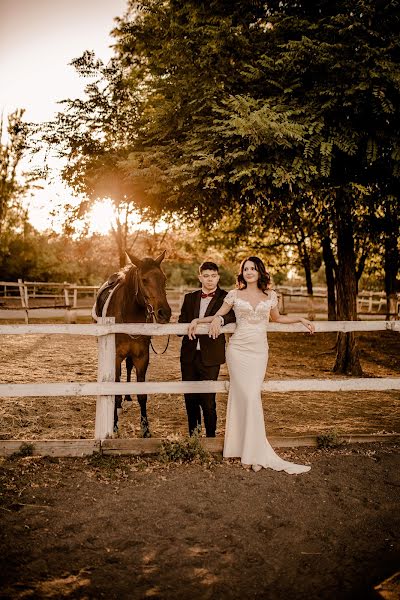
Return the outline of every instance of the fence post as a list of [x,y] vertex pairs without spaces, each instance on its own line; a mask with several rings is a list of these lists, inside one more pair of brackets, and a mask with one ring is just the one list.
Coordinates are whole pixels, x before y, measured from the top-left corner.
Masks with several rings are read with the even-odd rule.
[[388,295],[387,300],[387,312],[386,319],[389,320],[394,320],[398,319],[400,315],[399,316],[398,311],[400,306],[398,298],[396,293],[393,293]]
[[27,324],[29,323],[28,302],[28,296],[27,287],[19,277],[18,282],[18,286],[20,295],[21,303],[22,308],[25,310],[25,323]]
[[285,310],[285,295],[282,291],[280,295],[281,303],[280,313],[283,315],[287,314]]
[[368,312],[371,313],[372,313],[373,307],[373,293],[374,292],[370,291],[369,296],[369,301]]
[[[98,336],[98,382],[115,382],[115,356],[116,352],[115,339],[115,334]],[[95,438],[97,440],[105,439],[112,436],[114,425],[114,395],[110,396],[98,396],[96,403]],[[115,317],[107,317],[98,320],[98,324],[115,324]]]
[[307,300],[308,310],[308,319],[311,320],[315,320],[316,314],[315,315],[314,299],[313,294],[308,294]]
[[76,286],[73,289],[73,308],[75,308],[76,309],[78,305],[78,290]]
[[69,293],[69,289],[68,289],[70,284],[69,284],[66,282],[64,282],[65,287],[64,288],[64,298],[65,306],[68,307],[70,306]]

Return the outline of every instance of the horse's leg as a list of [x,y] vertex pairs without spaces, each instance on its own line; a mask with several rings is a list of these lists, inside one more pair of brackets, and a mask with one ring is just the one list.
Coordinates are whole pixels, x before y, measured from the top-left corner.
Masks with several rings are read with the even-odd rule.
[[[120,413],[122,409],[122,395],[116,395],[114,405],[114,433],[118,432],[118,418]],[[117,354],[116,358],[115,381],[120,383],[121,375],[121,370],[122,358]]]
[[[133,367],[133,360],[132,358],[129,354],[126,358],[126,363],[127,383],[131,382],[131,374]],[[125,395],[125,400],[130,402],[132,401],[132,397],[128,394]]]
[[[134,357],[133,361],[135,366],[137,378],[137,382],[144,382],[149,362],[149,349],[148,344],[140,356]],[[138,394],[137,396],[140,407],[141,415],[141,423],[142,433],[143,437],[151,437],[151,433],[150,433],[147,415],[147,394]]]

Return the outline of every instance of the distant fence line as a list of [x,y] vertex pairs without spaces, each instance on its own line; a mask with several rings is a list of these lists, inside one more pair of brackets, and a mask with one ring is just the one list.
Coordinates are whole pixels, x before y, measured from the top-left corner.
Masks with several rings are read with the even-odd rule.
[[[19,278],[18,282],[10,282],[0,281],[0,299],[7,300],[19,298],[20,307],[13,307],[4,305],[0,307],[0,319],[24,319],[27,324],[32,319],[48,319],[64,317],[67,323],[77,322],[78,317],[89,317],[99,286],[79,285],[68,283],[25,281]],[[307,299],[307,309],[311,318],[315,316],[315,302],[319,300],[327,301],[327,288],[322,286],[315,286],[313,295],[309,295],[305,286],[282,286],[275,287],[278,293],[280,310],[284,315],[287,311],[287,301]],[[381,310],[387,307],[387,300],[385,292],[361,291],[357,297],[357,312],[361,315],[385,314]],[[167,294],[173,306],[173,312],[178,312],[183,300],[184,294],[195,289],[182,287],[167,289]],[[392,304],[389,317],[400,318],[400,293]],[[47,300],[54,299],[54,306],[36,304],[40,299]],[[83,296],[90,299],[90,303],[83,304],[78,300]],[[35,306],[30,305],[30,300],[35,300]]]

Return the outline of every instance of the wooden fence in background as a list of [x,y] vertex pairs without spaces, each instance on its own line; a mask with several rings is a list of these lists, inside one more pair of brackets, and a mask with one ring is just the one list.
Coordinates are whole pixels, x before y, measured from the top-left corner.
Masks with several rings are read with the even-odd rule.
[[[48,319],[63,318],[68,323],[76,323],[81,317],[90,317],[92,307],[96,297],[98,286],[85,286],[67,283],[33,282],[18,280],[18,282],[0,282],[0,320],[23,320],[27,323],[35,319]],[[280,313],[284,314],[296,312],[296,303],[306,303],[309,317],[313,319],[318,314],[327,312],[327,291],[325,286],[314,287],[314,294],[310,297],[305,286],[277,286]],[[357,297],[357,310],[359,315],[371,316],[378,315],[385,317],[387,301],[385,292],[361,291]],[[194,289],[179,288],[167,289],[167,296],[174,313],[178,313],[183,301],[184,294]],[[400,318],[400,294],[393,300],[390,312],[390,318]]]

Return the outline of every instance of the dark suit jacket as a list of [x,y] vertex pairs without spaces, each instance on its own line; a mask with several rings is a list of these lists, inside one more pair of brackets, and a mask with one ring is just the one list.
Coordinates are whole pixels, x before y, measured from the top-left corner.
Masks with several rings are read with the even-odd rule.
[[[198,338],[200,343],[200,349],[203,363],[207,366],[222,364],[225,362],[225,337],[222,333],[218,338],[214,340],[207,335],[200,335],[194,340],[189,340],[188,336],[183,337],[181,349],[181,362],[188,363],[194,360]],[[190,323],[194,318],[198,318],[199,314],[201,297],[201,289],[185,295],[179,318],[179,323]],[[204,316],[214,315],[222,305],[227,292],[218,287],[215,295],[211,300]],[[224,320],[225,324],[235,322],[236,318],[232,309],[228,314],[224,315]]]

